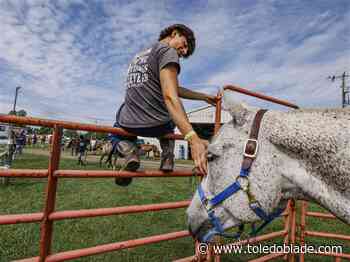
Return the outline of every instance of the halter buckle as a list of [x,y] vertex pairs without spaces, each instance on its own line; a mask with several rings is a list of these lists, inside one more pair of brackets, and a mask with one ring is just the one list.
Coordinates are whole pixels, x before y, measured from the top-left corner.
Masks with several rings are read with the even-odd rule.
[[249,190],[249,179],[246,177],[238,176],[236,179],[236,180],[239,184],[242,190],[243,191],[247,193]]
[[[245,144],[244,151],[244,157],[252,158],[256,158],[257,153],[258,149],[258,141],[256,139],[252,139],[251,138],[247,139],[247,140]],[[253,150],[254,148],[254,152],[253,153],[249,152],[249,147],[248,149],[250,143],[253,143],[254,145]]]
[[212,211],[213,207],[212,203],[211,205],[210,202],[211,198],[205,198],[204,203],[203,202],[205,209],[208,211],[206,212]]

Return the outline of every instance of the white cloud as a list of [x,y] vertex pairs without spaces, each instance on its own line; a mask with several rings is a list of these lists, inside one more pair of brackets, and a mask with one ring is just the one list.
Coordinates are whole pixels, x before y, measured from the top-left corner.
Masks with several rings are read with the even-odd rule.
[[[200,51],[202,56],[207,52],[203,49],[218,51],[207,55],[208,57],[215,56],[220,56],[223,52],[227,52],[225,62],[219,66],[220,70],[208,71],[206,82],[211,84],[222,85],[231,83],[241,85],[254,90],[265,92],[291,100],[304,106],[339,106],[340,91],[333,89],[333,93],[327,88],[330,84],[326,79],[329,73],[347,71],[349,67],[349,57],[344,49],[345,43],[338,45],[339,37],[345,31],[347,15],[342,19],[334,19],[328,11],[315,17],[293,17],[299,20],[298,25],[306,24],[306,27],[296,27],[288,21],[284,22],[284,17],[278,17],[279,24],[274,24],[270,22],[276,19],[272,6],[258,5],[247,13],[236,17],[225,10],[220,10],[214,14],[210,12],[201,15],[209,23],[200,23],[201,18],[195,26],[200,27],[199,32],[209,39],[200,39],[207,44]],[[208,63],[212,62],[211,58],[197,56],[195,63],[190,66],[191,71],[203,64],[203,60]],[[290,39],[294,37],[300,39],[294,43]],[[335,55],[324,58],[329,52]],[[212,22],[216,19],[216,23]],[[233,26],[229,26],[230,22]]]
[[[160,30],[164,27],[175,22],[185,23],[195,30],[197,40],[197,49],[194,55],[183,63],[181,83],[188,84],[194,89],[215,94],[218,86],[231,83],[240,85],[275,96],[290,100],[304,106],[339,106],[340,90],[325,78],[330,74],[338,74],[349,70],[349,37],[350,11],[346,11],[343,1],[321,7],[299,1],[291,2],[284,6],[278,1],[258,1],[251,3],[236,1],[200,1],[185,9],[177,3],[158,1],[68,1],[59,0],[54,2],[44,1],[0,1],[0,68],[1,72],[0,79],[5,85],[1,87],[0,112],[8,112],[12,102],[15,86],[20,85],[24,87],[17,106],[26,108],[30,115],[43,117],[75,119],[89,122],[93,117],[113,120],[117,108],[123,100],[124,92],[124,81],[128,63],[134,54],[156,41]],[[185,102],[189,108],[200,104]]]

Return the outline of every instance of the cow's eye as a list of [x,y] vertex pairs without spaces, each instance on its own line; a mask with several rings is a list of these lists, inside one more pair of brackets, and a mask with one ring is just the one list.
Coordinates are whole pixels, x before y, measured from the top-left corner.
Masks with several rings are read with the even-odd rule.
[[208,152],[207,157],[208,162],[214,161],[218,156],[210,152]]

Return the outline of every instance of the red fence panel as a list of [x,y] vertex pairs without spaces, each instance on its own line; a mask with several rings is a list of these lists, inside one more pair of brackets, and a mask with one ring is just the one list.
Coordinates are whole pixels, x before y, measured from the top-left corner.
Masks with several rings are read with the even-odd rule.
[[[0,114],[0,122],[23,124],[49,127],[54,128],[53,145],[48,170],[9,169],[0,170],[0,177],[19,177],[48,178],[46,193],[45,206],[42,213],[0,215],[0,225],[11,224],[41,222],[40,253],[38,257],[25,259],[20,261],[61,261],[113,251],[168,240],[190,236],[187,230],[113,243],[87,248],[51,254],[51,246],[54,221],[58,220],[137,213],[187,207],[190,203],[188,200],[170,203],[162,203],[146,205],[138,205],[122,207],[93,209],[89,210],[77,210],[55,211],[56,192],[58,179],[69,178],[136,177],[182,177],[195,175],[190,171],[177,171],[166,173],[159,171],[147,171],[138,172],[116,171],[78,170],[59,170],[60,152],[62,128],[98,132],[106,132],[130,136],[134,136],[122,129],[109,127],[63,121],[50,120],[27,117],[19,117]],[[288,208],[284,213],[284,230],[263,235],[243,241],[241,244],[250,243],[255,243],[277,237],[284,237],[284,244],[296,244],[296,211],[294,201],[288,203]],[[334,217],[328,214],[320,214],[316,212],[306,212],[306,207],[302,206],[301,233],[300,241],[304,244],[306,236],[319,236],[350,240],[349,236],[320,232],[309,231],[305,230],[306,222],[306,216],[311,216],[327,218]],[[231,90],[297,109],[298,106],[288,102],[244,89],[236,86],[229,85],[224,87],[224,90]],[[221,122],[221,97],[218,93],[216,108],[215,133],[219,130]],[[268,261],[282,256],[287,259],[286,255],[279,253],[258,258],[251,261]],[[202,258],[196,255],[179,261],[198,261]],[[325,254],[335,256],[339,258],[350,258],[349,254]],[[173,139],[184,139],[181,135],[173,134],[166,137]],[[288,256],[288,261],[295,261],[294,253]],[[214,260],[219,262],[220,258],[216,256]]]

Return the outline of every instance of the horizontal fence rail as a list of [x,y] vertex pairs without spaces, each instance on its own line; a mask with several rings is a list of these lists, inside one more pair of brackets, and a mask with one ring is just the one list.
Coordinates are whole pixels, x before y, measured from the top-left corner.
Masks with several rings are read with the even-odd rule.
[[[183,208],[187,207],[191,201],[183,201],[164,203],[157,204],[139,205],[120,207],[109,208],[89,209],[76,210],[56,211],[52,212],[49,216],[49,220],[53,221],[66,219],[85,218],[104,216],[116,215],[137,213],[153,211],[158,211],[170,209]],[[32,213],[30,214],[2,215],[0,215],[0,225],[12,224],[27,223],[40,222],[43,218],[43,213]]]
[[0,172],[0,177],[18,177],[37,178],[47,178],[48,176],[48,170],[43,170],[25,169],[1,169]]
[[[89,256],[101,254],[109,252],[121,250],[151,244],[162,242],[162,241],[173,240],[190,236],[189,232],[186,230],[181,231],[152,236],[147,237],[143,238],[130,240],[119,242],[101,245],[93,247],[62,252],[47,256],[45,262],[54,262],[65,261],[79,258]],[[17,260],[17,262],[38,262],[40,257],[32,257],[34,258],[29,258],[22,260]]]
[[[73,122],[66,121],[50,120],[31,117],[21,117],[10,115],[0,114],[0,122],[16,124],[23,124],[37,126],[43,126],[53,128],[57,126],[61,127],[65,129],[77,130],[86,131],[117,134],[124,136],[137,136],[128,132],[121,128],[118,128],[106,126],[100,126],[92,124],[84,124]],[[185,138],[181,135],[177,134],[169,134],[164,137],[171,139],[182,140]]]
[[298,108],[300,107],[287,101],[276,98],[259,93],[248,90],[237,86],[231,85],[226,85],[225,87],[224,85],[224,90],[229,90],[237,92],[258,98],[264,100],[278,104],[296,109],[300,109]]
[[[150,170],[133,172],[127,171],[112,171],[90,170],[56,170],[53,175],[56,177],[67,178],[100,178],[123,177],[190,177],[194,175],[193,171],[182,171],[164,172],[156,170]],[[48,178],[48,170],[18,169],[0,169],[0,177],[17,177],[40,178]],[[204,175],[198,172],[197,176],[202,176]]]
[[[194,175],[193,171],[182,171],[164,172],[156,170],[150,170],[133,172],[127,171],[97,171],[91,170],[87,171],[77,170],[59,170],[54,173],[54,177],[69,178],[85,178],[89,177],[93,178],[112,177],[190,177]],[[198,174],[198,176],[203,176],[202,174]]]

